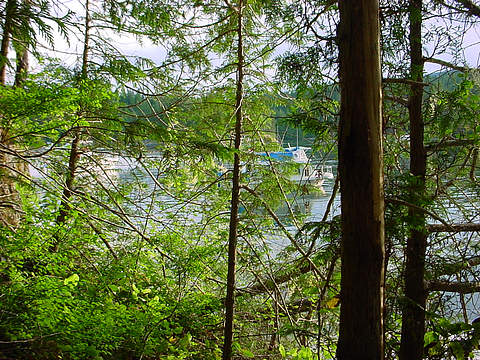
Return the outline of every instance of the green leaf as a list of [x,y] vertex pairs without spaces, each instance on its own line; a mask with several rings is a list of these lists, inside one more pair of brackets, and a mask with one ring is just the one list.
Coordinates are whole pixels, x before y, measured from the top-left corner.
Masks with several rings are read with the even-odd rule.
[[283,359],[284,358],[286,357],[286,352],[284,346],[281,344],[280,344],[278,349]]
[[303,359],[310,360],[312,357],[312,353],[310,349],[305,347],[302,347],[298,353],[298,357],[301,359]]
[[136,295],[139,293],[139,289],[137,288],[135,284],[132,284],[132,293]]
[[254,353],[247,349],[240,348],[239,351],[242,355],[249,358],[253,358],[255,356]]
[[67,285],[72,284],[70,285],[75,286],[77,285],[79,280],[79,276],[77,274],[73,274],[65,279],[64,280],[64,285]]
[[436,334],[434,332],[430,331],[430,332],[425,333],[424,338],[424,347],[425,347],[438,340],[438,338]]

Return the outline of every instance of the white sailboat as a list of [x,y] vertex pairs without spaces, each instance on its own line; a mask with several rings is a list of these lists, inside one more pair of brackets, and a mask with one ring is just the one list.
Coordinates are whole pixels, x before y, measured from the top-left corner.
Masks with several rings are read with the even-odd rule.
[[257,155],[264,157],[259,164],[268,165],[270,161],[281,162],[290,162],[298,164],[298,168],[297,173],[290,176],[290,180],[303,185],[308,184],[320,187],[326,179],[334,179],[334,176],[332,166],[323,165],[318,167],[314,167],[307,155],[305,150],[310,150],[306,147],[287,147],[283,151],[275,152],[269,152],[257,153]]

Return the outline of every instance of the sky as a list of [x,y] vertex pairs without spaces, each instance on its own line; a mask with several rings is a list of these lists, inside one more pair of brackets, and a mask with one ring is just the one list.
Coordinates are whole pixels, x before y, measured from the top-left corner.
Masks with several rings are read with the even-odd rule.
[[[145,40],[141,43],[131,36],[122,36],[109,32],[109,36],[112,40],[112,44],[122,52],[127,55],[141,56],[154,60],[158,65],[165,58],[166,52],[161,46],[157,46],[153,44],[149,40]],[[44,46],[44,51],[49,55],[59,58],[66,66],[75,66],[79,61],[82,50],[81,40],[71,39],[70,47],[61,36],[57,34],[55,38],[54,50],[50,46],[46,46],[44,41],[39,42]],[[463,38],[463,45],[467,67],[480,68],[480,20],[477,24],[466,31]],[[67,8],[79,14],[84,14],[83,4],[75,0],[67,0],[63,3],[64,9],[58,9],[59,12],[66,11]],[[427,73],[429,73],[440,70],[442,66],[427,63],[425,68]],[[451,56],[444,54],[435,57],[450,62],[454,62]],[[424,49],[424,54],[427,55],[432,52],[432,46],[427,45]],[[32,61],[33,71],[40,69],[38,62]],[[285,46],[277,52],[287,51],[288,47]],[[81,38],[81,31],[78,30],[77,38]]]

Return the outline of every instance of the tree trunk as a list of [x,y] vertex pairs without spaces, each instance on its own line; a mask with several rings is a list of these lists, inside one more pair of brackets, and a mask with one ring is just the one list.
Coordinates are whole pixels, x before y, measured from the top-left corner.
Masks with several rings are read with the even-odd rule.
[[339,169],[341,188],[342,228],[341,261],[341,301],[340,330],[336,357],[341,360],[352,359],[383,359],[383,303],[384,281],[384,209],[383,186],[383,156],[381,130],[381,83],[379,33],[379,4],[377,0],[347,0],[339,2],[340,22],[338,37],[340,49],[341,110],[339,130]]
[[[74,135],[71,144],[69,155],[69,160],[67,173],[66,173],[59,212],[56,219],[57,224],[61,224],[65,223],[70,207],[70,203],[73,192],[76,175],[81,153],[80,149],[81,139],[81,132],[79,128],[73,130]],[[84,38],[82,58],[82,64],[80,78],[82,80],[86,80],[88,76],[88,62],[91,19],[89,9],[90,1],[86,0],[85,5],[85,23]],[[56,251],[59,244],[59,240],[57,237],[51,251]],[[81,115],[82,109],[79,110],[79,115]]]
[[0,84],[5,86],[6,82],[6,72],[8,61],[8,56],[10,41],[11,34],[13,29],[13,22],[14,16],[16,9],[16,0],[8,0],[5,7],[5,21],[3,27],[3,35],[1,43],[0,54]]
[[16,57],[17,67],[16,65],[15,82],[15,86],[18,87],[22,86],[26,79],[28,73],[29,59],[28,48],[25,47],[20,51],[17,52]]
[[[405,303],[402,316],[402,332],[400,354],[400,360],[419,360],[423,357],[425,322],[426,291],[424,287],[425,257],[427,236],[424,212],[414,208],[409,208],[409,215],[411,230],[407,241],[405,275]],[[422,105],[423,87],[414,83],[411,87],[409,100],[410,138],[410,171],[413,178],[409,190],[410,202],[421,206],[425,195],[426,153],[424,143],[424,126],[422,112]],[[410,24],[410,33],[409,38],[411,63],[410,67],[411,79],[420,84],[423,80],[422,38],[421,34],[422,22],[422,0],[410,0],[409,10]]]
[[56,219],[57,224],[61,224],[65,222],[68,211],[70,207],[69,203],[73,193],[73,186],[76,175],[76,172],[80,155],[79,146],[80,139],[80,135],[77,130],[72,141],[69,156],[69,160],[67,173],[65,177],[65,182],[64,187],[62,193],[62,197],[60,206],[59,213]]
[[236,151],[234,155],[234,166],[233,171],[231,204],[228,246],[228,263],[227,286],[227,292],[225,304],[226,308],[225,319],[224,340],[222,360],[230,360],[232,357],[233,329],[235,294],[236,248],[237,240],[239,199],[240,187],[240,160],[239,151],[241,143],[241,134],[243,118],[242,105],[243,95],[244,62],[243,35],[242,22],[243,10],[246,4],[246,0],[239,0],[237,11],[238,20],[237,27],[237,59],[236,102],[235,109],[236,113],[235,132],[235,139],[234,146]]
[[[21,219],[22,209],[20,196],[16,188],[16,183],[21,174],[28,175],[28,169],[26,163],[14,155],[15,146],[10,139],[11,136],[9,127],[0,127],[0,224],[13,229],[17,227]],[[13,30],[15,13],[17,8],[17,4],[15,0],[8,0],[5,7],[5,21],[3,27],[3,35],[0,48],[0,86],[6,86],[6,73],[8,62],[8,57],[10,42]],[[24,61],[21,63],[24,77],[28,70],[28,56],[25,51],[25,57],[17,52],[17,58],[20,56]],[[21,81],[16,81],[14,86],[21,86]]]

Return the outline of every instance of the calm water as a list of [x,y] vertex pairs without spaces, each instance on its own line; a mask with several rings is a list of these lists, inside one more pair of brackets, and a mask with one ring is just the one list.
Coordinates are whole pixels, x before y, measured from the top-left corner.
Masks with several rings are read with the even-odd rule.
[[[304,216],[306,221],[320,221],[323,217],[333,189],[334,180],[325,180],[323,187],[323,192],[317,191],[306,194],[290,195],[289,199],[291,208],[295,214]],[[101,165],[107,172],[98,171],[98,164],[93,164],[91,170],[98,173],[100,177],[108,177],[115,181],[127,183],[134,181],[144,181],[152,186],[154,181],[131,159],[110,157],[106,163]],[[269,243],[273,258],[289,244],[289,240],[280,232],[275,230],[265,236]],[[460,295],[446,293],[443,298],[447,299],[446,316],[462,321],[460,302]],[[473,194],[469,194],[459,191],[455,197],[445,203],[449,217],[457,221],[464,221],[465,213],[459,213],[454,202],[464,202],[466,197]],[[201,214],[193,214],[186,208],[175,203],[171,197],[163,195],[160,199],[166,204],[170,204],[169,211],[187,214],[188,220],[194,222],[201,221]],[[478,294],[464,296],[466,304],[469,321],[480,317],[480,300]],[[293,224],[287,205],[275,210],[290,233],[294,235],[298,230]],[[478,222],[480,208],[478,203],[471,203],[466,211],[470,219]],[[45,169],[31,166],[30,171],[34,180],[48,180]],[[340,198],[337,194],[330,212],[329,219],[340,213]],[[139,211],[147,211],[148,198],[144,198],[144,205],[137,204]],[[478,234],[473,234],[473,239],[468,240],[473,244],[479,242]],[[471,256],[477,253],[473,246],[467,253]],[[336,173],[336,162],[329,164],[333,166],[334,173]],[[474,280],[479,281],[471,275],[468,279],[470,281]],[[462,235],[456,235],[457,240]],[[160,211],[158,215],[162,216]]]

